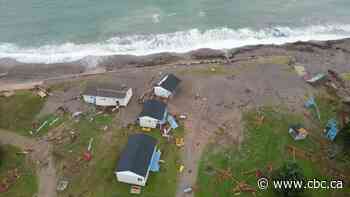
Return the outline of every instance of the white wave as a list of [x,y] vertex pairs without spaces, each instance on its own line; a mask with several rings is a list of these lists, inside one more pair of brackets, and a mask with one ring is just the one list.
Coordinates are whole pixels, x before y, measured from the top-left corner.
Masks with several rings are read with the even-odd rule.
[[350,37],[350,24],[346,25],[321,25],[297,28],[283,27],[276,27],[263,29],[255,31],[249,28],[236,29],[224,28],[220,28],[203,31],[196,29],[171,33],[150,35],[137,35],[121,37],[114,37],[103,42],[82,44],[66,43],[59,45],[47,45],[36,48],[26,47],[20,47],[14,44],[8,43],[0,43],[0,58],[13,58],[20,62],[43,63],[53,63],[75,61],[87,56],[104,56],[118,54],[144,55],[162,52],[185,52],[200,48],[224,49],[233,48],[249,45],[264,44],[281,44],[298,41],[321,40],[335,40]]
[[160,14],[153,14],[152,17],[152,22],[155,23],[159,23],[160,21]]

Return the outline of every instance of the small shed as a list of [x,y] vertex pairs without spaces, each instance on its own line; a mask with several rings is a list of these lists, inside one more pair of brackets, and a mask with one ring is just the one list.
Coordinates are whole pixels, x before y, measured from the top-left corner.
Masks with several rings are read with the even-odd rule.
[[142,112],[140,114],[138,120],[140,126],[143,127],[152,128],[156,128],[159,124],[160,126],[166,123],[168,114],[167,108],[166,104],[160,101],[156,100],[146,100],[144,103]]
[[127,106],[133,94],[132,89],[127,87],[116,84],[99,83],[97,84],[89,84],[83,94],[83,98],[85,102],[99,106]]
[[155,85],[154,90],[155,95],[160,97],[167,98],[173,96],[177,87],[181,81],[181,80],[176,77],[176,76],[172,74],[168,74],[164,76],[163,76],[159,82]]
[[156,150],[157,140],[154,138],[145,134],[136,134],[129,136],[128,141],[126,146],[122,152],[115,172],[116,177],[118,181],[134,185],[145,186],[150,172],[152,163],[155,157],[157,159],[157,152]]

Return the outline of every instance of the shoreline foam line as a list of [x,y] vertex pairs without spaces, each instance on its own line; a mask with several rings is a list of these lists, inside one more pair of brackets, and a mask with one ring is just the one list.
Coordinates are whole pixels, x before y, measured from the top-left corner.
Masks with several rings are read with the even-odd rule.
[[65,43],[58,45],[45,45],[37,48],[31,47],[21,47],[11,43],[0,43],[0,58],[11,58],[23,63],[59,63],[76,61],[88,56],[106,56],[119,54],[123,55],[127,54],[132,55],[146,55],[163,52],[175,52],[182,53],[201,48],[224,49],[230,49],[249,45],[268,44],[274,44],[278,45],[292,42],[313,40],[317,41],[334,40],[346,38],[350,38],[350,24],[342,24],[337,25],[318,25],[292,28],[279,26],[275,27],[256,30],[248,28],[235,29],[225,28],[219,28],[203,31],[196,29],[171,33],[143,35],[135,35],[123,37],[113,37],[103,42],[95,43],[78,44],[72,43]]

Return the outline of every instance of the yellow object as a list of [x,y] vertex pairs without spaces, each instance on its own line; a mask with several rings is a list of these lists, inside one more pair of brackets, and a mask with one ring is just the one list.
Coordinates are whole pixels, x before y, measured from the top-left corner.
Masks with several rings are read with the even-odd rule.
[[176,138],[176,146],[180,147],[184,146],[184,138]]
[[151,128],[142,127],[142,131],[149,132],[151,131]]
[[184,169],[184,165],[181,165],[179,168],[179,172],[182,173]]

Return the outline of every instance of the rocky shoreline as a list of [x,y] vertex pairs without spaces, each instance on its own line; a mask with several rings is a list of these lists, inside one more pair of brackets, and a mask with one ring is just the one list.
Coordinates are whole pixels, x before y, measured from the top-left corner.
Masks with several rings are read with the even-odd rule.
[[6,58],[0,60],[0,84],[25,82],[39,80],[47,80],[51,78],[58,78],[66,76],[77,76],[87,74],[91,74],[117,71],[121,69],[129,69],[145,67],[168,65],[182,65],[211,64],[234,64],[241,61],[248,61],[252,59],[264,56],[287,56],[291,58],[290,64],[304,64],[311,73],[313,66],[324,68],[337,68],[340,72],[350,66],[350,38],[341,40],[327,41],[315,41],[290,43],[282,45],[261,45],[249,46],[228,50],[200,49],[184,53],[161,53],[144,56],[124,55],[117,55],[101,57],[87,57],[75,62],[48,64],[40,64],[20,63],[15,60]]

